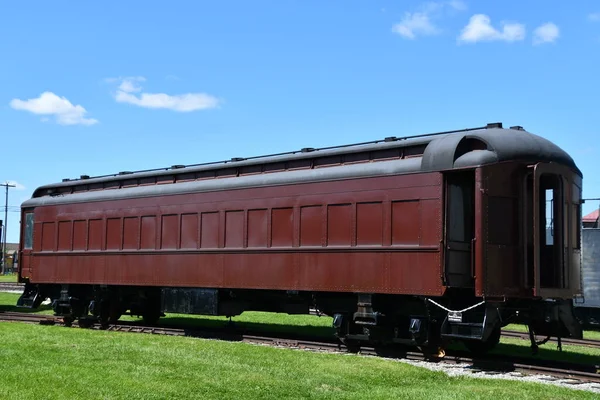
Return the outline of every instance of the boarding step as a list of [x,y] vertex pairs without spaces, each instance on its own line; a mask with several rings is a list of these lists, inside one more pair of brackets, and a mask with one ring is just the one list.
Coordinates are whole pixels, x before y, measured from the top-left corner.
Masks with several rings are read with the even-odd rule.
[[19,298],[17,302],[16,306],[20,308],[27,308],[31,309],[38,308],[44,299],[42,297],[37,289],[38,288],[30,288],[26,287],[23,293]]
[[441,336],[444,338],[465,339],[482,339],[484,332],[484,323],[463,323],[451,322],[445,321],[442,327],[442,332]]

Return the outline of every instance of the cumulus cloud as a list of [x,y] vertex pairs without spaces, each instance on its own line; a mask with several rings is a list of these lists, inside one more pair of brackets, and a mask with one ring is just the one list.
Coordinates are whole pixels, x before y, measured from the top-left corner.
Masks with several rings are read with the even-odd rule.
[[502,41],[511,42],[523,40],[525,37],[525,25],[518,23],[510,23],[506,22],[502,23],[502,30],[492,27],[490,18],[486,15],[482,14],[475,14],[470,19],[468,24],[463,29],[458,39],[459,42],[475,43],[482,41]]
[[533,44],[553,43],[558,38],[560,34],[558,26],[553,23],[549,22],[536,28],[533,33]]
[[12,189],[19,190],[23,190],[27,188],[25,186],[21,184],[16,181],[9,180],[5,182],[3,182],[10,185],[14,185],[14,188]]
[[142,77],[128,77],[126,78],[110,78],[106,80],[109,82],[120,82],[118,87],[114,96],[116,101],[122,103],[127,103],[146,108],[155,109],[167,109],[180,112],[188,112],[216,108],[220,103],[218,99],[210,95],[203,93],[190,93],[171,95],[164,93],[145,93],[140,83],[146,80]]
[[[69,100],[64,97],[60,97],[52,92],[43,92],[39,97],[27,100],[15,99],[11,100],[9,104],[13,109],[31,112],[32,114],[54,116],[56,122],[62,125],[92,125],[98,123],[98,120],[84,117],[87,113],[86,109],[80,105],[73,105]],[[42,120],[47,119],[45,116]]]
[[408,39],[414,39],[418,35],[432,35],[438,33],[438,29],[432,24],[427,13],[419,13],[421,12],[411,13],[407,12],[402,20],[392,27],[392,31]]
[[434,24],[433,20],[441,18],[451,11],[462,11],[466,9],[466,4],[460,0],[451,0],[444,2],[430,2],[423,4],[417,12],[405,12],[404,16],[400,22],[392,25],[392,31],[407,39],[414,39],[418,36],[428,36],[437,34],[442,31]]
[[588,14],[588,19],[591,21],[596,22],[600,21],[600,12],[596,12],[598,13],[592,13]]

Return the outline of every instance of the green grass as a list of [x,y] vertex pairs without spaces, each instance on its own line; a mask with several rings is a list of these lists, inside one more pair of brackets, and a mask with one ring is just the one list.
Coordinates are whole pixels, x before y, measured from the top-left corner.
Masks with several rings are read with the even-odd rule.
[[13,273],[13,274],[0,275],[0,282],[17,282],[17,274]]
[[598,395],[546,385],[460,377],[453,377],[389,360],[351,355],[324,354],[234,343],[187,338],[132,334],[12,323],[0,323],[0,336],[3,344],[0,348],[0,398],[5,399],[199,399],[280,399],[284,398],[337,399],[393,399],[400,398],[423,399],[591,399]]

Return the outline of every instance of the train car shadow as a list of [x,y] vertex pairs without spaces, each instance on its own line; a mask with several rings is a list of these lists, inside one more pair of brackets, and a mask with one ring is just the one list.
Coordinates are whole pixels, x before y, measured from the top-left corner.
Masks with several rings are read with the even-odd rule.
[[30,313],[34,314],[41,313],[47,311],[52,311],[52,309],[51,305],[42,305],[35,309],[29,308],[18,307],[15,305],[0,304],[0,313],[7,312]]
[[[176,328],[185,329],[187,334],[193,335],[194,331],[200,329],[223,330],[227,333],[244,334],[257,334],[262,332],[267,333],[287,334],[289,337],[304,336],[334,338],[334,329],[326,326],[302,325],[290,325],[282,323],[270,322],[258,322],[229,320],[222,318],[217,319],[213,318],[168,316],[159,321],[157,326],[167,328]],[[133,321],[138,324],[143,325],[143,321]]]
[[[598,365],[600,361],[597,350],[590,347],[582,346],[563,346],[563,351],[558,351],[555,345],[550,343],[540,346],[536,355],[532,355],[532,351],[529,345],[528,341],[522,341],[528,344],[501,343],[489,354],[506,357],[511,356],[521,358],[532,358],[540,360],[554,361],[558,361],[578,364],[593,365]],[[590,353],[597,353],[595,354],[587,354]]]

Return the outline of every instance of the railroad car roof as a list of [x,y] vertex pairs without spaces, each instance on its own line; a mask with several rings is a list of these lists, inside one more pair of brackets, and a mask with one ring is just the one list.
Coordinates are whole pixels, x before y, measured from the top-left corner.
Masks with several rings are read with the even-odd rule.
[[[484,127],[399,138],[388,138],[377,141],[318,149],[305,149],[298,151],[243,159],[235,158],[227,161],[133,172],[122,172],[118,174],[96,177],[85,177],[42,186],[35,190],[33,197],[49,197],[54,199],[50,203],[66,201],[57,199],[57,195],[73,194],[85,201],[105,199],[115,195],[115,191],[103,189],[127,187],[127,193],[134,196],[175,193],[277,184],[368,176],[450,170],[456,168],[474,167],[502,161],[555,162],[571,167],[581,176],[580,172],[573,160],[566,152],[548,140],[517,127],[503,129],[501,124],[497,123]],[[23,207],[41,204],[33,199],[23,203]],[[178,182],[178,185],[155,185],[162,182],[171,183]],[[236,179],[206,179],[236,177]],[[284,170],[286,174],[274,174]]]

